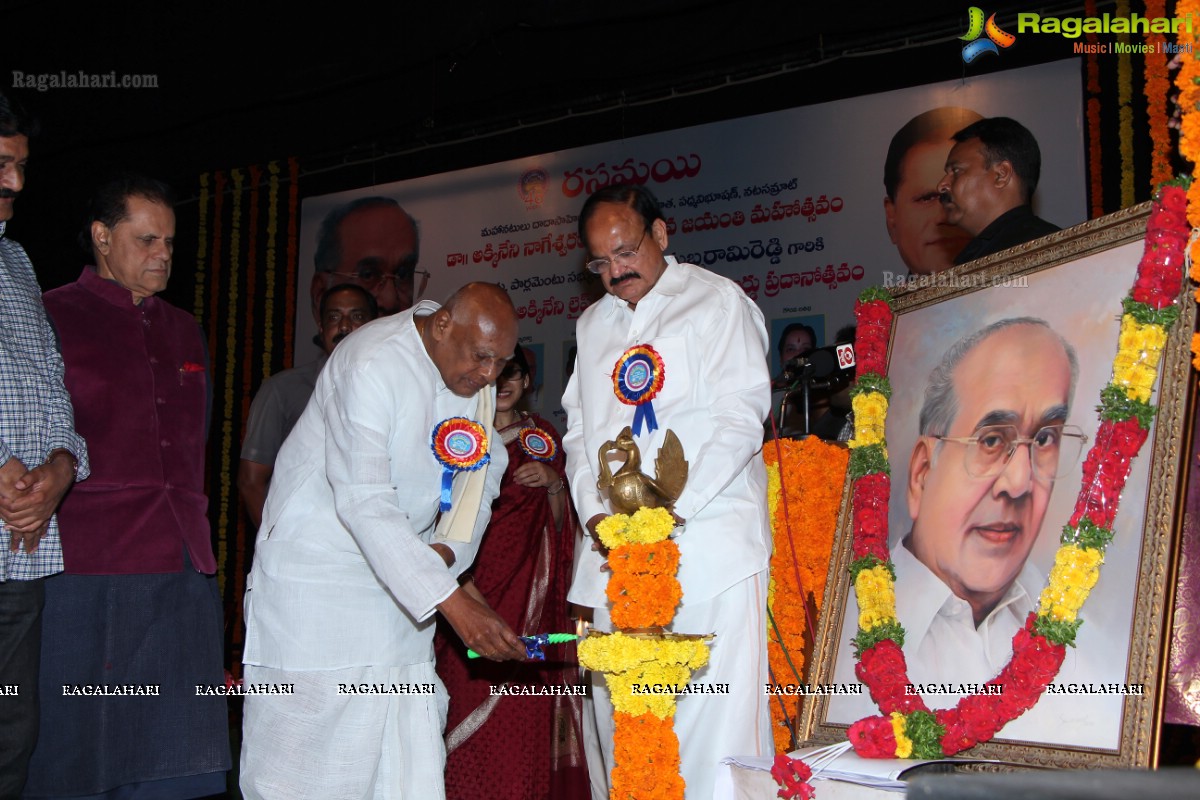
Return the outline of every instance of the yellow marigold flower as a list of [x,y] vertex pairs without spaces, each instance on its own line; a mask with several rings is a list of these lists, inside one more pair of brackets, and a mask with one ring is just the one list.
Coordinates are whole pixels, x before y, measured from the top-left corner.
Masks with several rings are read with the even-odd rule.
[[1039,602],[1039,613],[1060,621],[1073,621],[1098,579],[1100,565],[1104,562],[1101,551],[1070,544],[1060,547],[1056,554],[1054,566],[1051,570],[1047,587],[1042,592]]
[[768,490],[769,514],[771,520],[775,520],[782,493],[782,484],[780,474],[780,467],[776,464],[768,464],[766,468],[768,480]]
[[675,695],[647,692],[644,687],[670,685],[682,686],[688,682],[693,672],[708,662],[708,647],[704,642],[691,640],[677,641],[628,637],[618,633],[601,637],[589,637],[579,644],[580,662],[595,670],[584,658],[592,659],[596,654],[584,646],[592,642],[620,638],[606,645],[625,654],[625,660],[613,658],[613,663],[625,668],[620,670],[603,670],[614,707],[617,711],[633,714],[652,713],[662,719],[673,715],[675,708]]
[[651,713],[663,720],[674,715],[676,699],[674,695],[636,692],[633,686],[642,684],[641,676],[624,673],[618,675],[606,674],[605,678],[614,708],[618,712],[635,716],[646,713]]
[[[1191,350],[1193,354],[1193,359],[1192,364],[1195,369],[1200,370],[1200,333],[1193,334],[1191,345]],[[1196,292],[1196,301],[1200,304],[1200,288]]]
[[636,543],[653,544],[664,540],[669,537],[674,527],[674,521],[669,511],[664,508],[641,508],[631,516],[622,514],[609,515],[597,525],[597,533],[605,547],[613,549],[626,544]]
[[865,569],[859,572],[855,581],[856,593],[892,591],[892,579],[891,574],[885,565],[880,564],[869,569]]
[[913,747],[913,741],[905,734],[906,726],[905,717],[901,714],[897,712],[892,712],[890,716],[894,735],[897,743],[895,756],[898,758],[907,758],[912,755]]
[[619,545],[621,537],[629,522],[629,516],[624,514],[614,514],[606,517],[598,523],[596,528],[597,534],[606,547],[612,548]]
[[1069,570],[1063,578],[1065,584],[1059,588],[1056,599],[1056,605],[1060,604],[1068,608],[1077,610],[1081,608],[1087,598],[1089,590],[1082,585],[1085,577],[1083,571]]
[[[1048,614],[1050,618],[1057,621],[1074,622],[1077,617],[1077,612],[1071,608],[1067,606],[1059,604],[1055,604],[1049,608]],[[1043,610],[1043,614],[1048,613]]]
[[611,634],[589,636],[578,644],[578,658],[584,666],[594,671],[609,673],[619,673],[641,668],[641,665],[651,663],[681,665],[695,670],[708,662],[708,645],[698,640],[673,641],[631,636],[616,632]]
[[884,426],[888,405],[887,398],[877,391],[856,395],[852,400],[855,423],[855,435],[851,443],[851,447],[862,447],[875,444],[881,444],[884,440]]
[[859,624],[862,629],[869,630],[877,625],[895,620],[895,596],[892,578],[885,566],[880,565],[860,572],[855,581],[855,591],[860,609]]
[[1161,326],[1151,324],[1143,325],[1131,315],[1125,314],[1122,319],[1117,353],[1113,363],[1113,380],[1116,385],[1122,387],[1130,398],[1145,402],[1149,401],[1153,385],[1157,377],[1157,366],[1161,351],[1166,341],[1166,333]]
[[859,616],[859,627],[863,630],[870,630],[880,625],[895,621],[894,614],[881,613],[878,609],[869,609],[867,610],[861,610]]

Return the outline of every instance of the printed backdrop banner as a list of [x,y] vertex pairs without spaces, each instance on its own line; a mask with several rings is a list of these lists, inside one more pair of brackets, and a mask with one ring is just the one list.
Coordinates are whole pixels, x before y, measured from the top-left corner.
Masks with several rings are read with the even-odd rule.
[[[796,318],[815,327],[819,345],[831,344],[839,327],[853,323],[853,302],[862,289],[904,276],[907,272],[884,226],[883,164],[892,135],[915,115],[942,106],[965,107],[985,116],[1015,117],[1035,134],[1042,152],[1042,177],[1034,200],[1037,214],[1065,228],[1086,220],[1085,162],[1079,61],[1069,60],[982,76],[871,95],[528,157],[492,165],[305,199],[301,218],[298,308],[307,309],[318,227],[332,209],[361,197],[384,196],[396,199],[420,224],[420,268],[432,273],[424,297],[440,301],[468,281],[493,281],[509,291],[521,317],[520,339],[538,358],[534,408],[566,427],[560,401],[571,356],[575,321],[602,289],[582,268],[586,254],[577,233],[577,214],[589,193],[610,183],[637,182],[651,188],[662,204],[670,233],[667,252],[733,279],[761,306],[772,334],[772,372],[779,366],[775,339],[785,323]],[[297,343],[308,343],[316,329],[311,314],[297,313]],[[316,348],[297,347],[298,363],[316,356]]]

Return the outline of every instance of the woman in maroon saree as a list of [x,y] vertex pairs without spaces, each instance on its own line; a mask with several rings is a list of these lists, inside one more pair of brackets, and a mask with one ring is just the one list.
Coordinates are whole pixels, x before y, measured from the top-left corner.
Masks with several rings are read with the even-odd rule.
[[[491,800],[588,800],[590,793],[581,732],[582,697],[533,694],[492,695],[492,686],[534,692],[550,686],[574,686],[580,681],[573,644],[546,647],[546,661],[493,662],[482,659],[468,660],[462,642],[440,622],[436,645],[437,670],[450,695],[446,735],[446,800],[472,800],[485,795]],[[560,439],[548,421],[515,409],[532,381],[521,347],[497,382],[495,428],[505,443],[509,460],[488,528],[464,586],[473,586],[519,635],[576,631],[565,600],[571,579],[576,522],[564,481],[565,463]]]

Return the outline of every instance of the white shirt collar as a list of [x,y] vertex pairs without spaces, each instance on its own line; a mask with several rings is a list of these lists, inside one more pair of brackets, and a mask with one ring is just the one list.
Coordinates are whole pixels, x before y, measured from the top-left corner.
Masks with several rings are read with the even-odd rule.
[[[970,614],[970,606],[966,601],[956,596],[944,582],[912,554],[902,542],[898,542],[890,554],[896,573],[896,608],[897,618],[905,628],[906,642],[916,644],[923,640],[933,622],[939,615],[950,616],[962,613],[964,607]],[[982,628],[1006,611],[1022,618],[1034,607],[1034,597],[1030,590],[1041,585],[1042,577],[1027,561],[1008,590],[978,628]]]

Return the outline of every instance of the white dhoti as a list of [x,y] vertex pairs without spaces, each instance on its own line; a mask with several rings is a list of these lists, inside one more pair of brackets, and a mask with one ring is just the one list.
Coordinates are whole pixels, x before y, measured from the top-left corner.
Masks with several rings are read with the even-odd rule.
[[[245,800],[444,800],[445,747],[442,739],[449,697],[431,662],[402,667],[364,667],[336,670],[299,672],[245,665],[246,687],[293,685],[295,694],[248,694],[245,699],[240,787]],[[399,687],[401,694],[347,693],[348,687]]]
[[[711,800],[720,760],[731,755],[767,755],[774,751],[765,686],[770,683],[767,658],[765,613],[768,572],[763,571],[731,586],[711,600],[681,607],[669,629],[679,633],[716,633],[707,665],[693,674],[689,684],[728,687],[728,693],[679,695],[675,717],[675,730],[680,742],[681,773],[686,783],[685,800]],[[592,673],[595,710],[606,780],[613,767],[613,706],[603,674]],[[608,608],[594,609],[596,629],[611,630]]]

